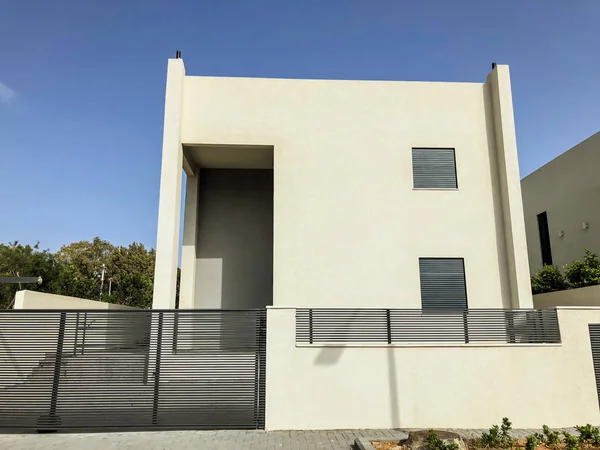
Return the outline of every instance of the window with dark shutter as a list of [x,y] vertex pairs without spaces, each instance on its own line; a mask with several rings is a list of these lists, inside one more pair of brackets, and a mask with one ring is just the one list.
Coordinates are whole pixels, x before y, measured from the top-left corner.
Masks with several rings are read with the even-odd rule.
[[467,301],[464,266],[464,260],[461,258],[419,258],[422,309],[467,309]]
[[412,148],[413,177],[414,188],[419,189],[457,189],[457,182],[455,158],[455,149],[429,148]]

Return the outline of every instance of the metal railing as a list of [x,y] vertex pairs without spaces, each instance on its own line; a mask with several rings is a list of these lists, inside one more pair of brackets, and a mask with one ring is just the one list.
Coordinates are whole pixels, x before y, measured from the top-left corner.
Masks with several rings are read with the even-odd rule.
[[0,428],[51,430],[56,429],[78,429],[95,427],[127,429],[177,428],[218,429],[264,428],[265,400],[266,310],[229,311],[225,310],[153,311],[147,310],[77,311],[43,310],[0,310]]
[[298,308],[296,312],[296,342],[301,344],[336,343],[376,344],[429,343],[498,343],[517,344],[553,344],[561,342],[557,313],[555,309],[534,310],[530,309],[511,310],[507,309],[440,309],[436,310],[408,309],[359,309],[337,308]]

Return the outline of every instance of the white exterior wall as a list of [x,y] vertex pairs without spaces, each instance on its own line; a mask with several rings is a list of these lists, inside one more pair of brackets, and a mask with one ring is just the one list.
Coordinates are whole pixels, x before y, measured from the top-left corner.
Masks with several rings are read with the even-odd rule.
[[556,428],[600,421],[600,417],[587,323],[600,323],[600,309],[559,309],[559,316],[562,344],[522,345],[479,345],[351,346],[296,345],[295,340],[295,308],[268,308],[267,346],[266,425],[267,430],[304,429],[400,428],[487,428],[507,416],[516,428],[540,428],[543,423]]
[[[537,215],[545,211],[547,215],[553,263],[559,266],[570,264],[575,260],[582,259],[586,248],[600,255],[600,177],[598,169],[600,165],[600,133],[595,134],[526,177],[521,181],[524,207],[530,270],[532,274],[542,267],[541,247],[537,219]],[[588,229],[582,229],[584,221],[589,225]],[[564,233],[563,237],[558,236],[560,231]]]
[[[486,83],[385,82],[184,77],[180,137],[182,144],[247,145],[274,146],[274,231],[273,304],[300,306],[345,306],[420,307],[418,257],[463,257],[465,264],[469,307],[531,307],[522,212],[516,198],[519,188],[508,68],[499,65]],[[455,147],[459,190],[413,190],[411,147]],[[166,269],[158,264],[161,253],[157,254],[157,281]]]

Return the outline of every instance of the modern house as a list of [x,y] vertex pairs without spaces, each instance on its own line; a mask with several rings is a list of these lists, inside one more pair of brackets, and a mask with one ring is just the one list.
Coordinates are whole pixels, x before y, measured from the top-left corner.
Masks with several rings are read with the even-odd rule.
[[[223,78],[187,76],[180,55],[168,63],[153,310],[106,311],[106,305],[72,307],[72,300],[24,290],[18,293],[16,310],[0,311],[0,428],[83,428],[91,426],[123,427],[262,428],[269,430],[381,428],[486,428],[508,416],[517,428],[561,427],[600,422],[600,308],[533,308],[508,66],[494,64],[484,83],[471,83]],[[176,309],[177,264],[181,258],[180,302]],[[595,225],[592,216],[574,218]],[[179,255],[181,225],[183,246]]]
[[[227,78],[187,76],[182,59],[171,59],[168,66],[157,244],[154,309],[174,309],[180,223],[183,219],[180,308],[257,308],[267,306],[425,308],[431,307],[478,308],[525,308],[532,307],[508,66],[496,65],[484,83]],[[186,191],[182,194],[182,171],[186,176]],[[183,197],[185,201],[183,218],[179,216]]]
[[600,177],[598,171],[600,164],[600,131],[527,176],[521,181],[527,238],[530,270],[532,275],[544,265],[555,265],[562,266],[582,258],[585,249],[600,254]]

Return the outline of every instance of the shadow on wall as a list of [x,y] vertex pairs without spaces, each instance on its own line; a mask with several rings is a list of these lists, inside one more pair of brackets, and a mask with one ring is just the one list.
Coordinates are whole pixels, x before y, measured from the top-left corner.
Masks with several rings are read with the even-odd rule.
[[[389,347],[371,348],[368,350],[381,352],[386,351],[389,391],[389,399],[391,423],[391,428],[396,428],[400,427],[400,412],[398,382],[398,375],[394,353],[394,348],[390,346]],[[341,346],[321,347],[314,362],[315,365],[326,366],[332,366],[338,364],[341,358],[345,348],[342,344]],[[361,318],[355,315],[359,313],[356,310],[352,317],[350,317],[343,327],[339,327],[333,330],[330,335],[333,337],[336,335],[343,335],[345,331],[352,327],[352,320]],[[385,370],[380,367],[373,367],[368,370]]]
[[496,132],[494,120],[494,107],[491,96],[491,87],[488,80],[483,86],[484,107],[486,120],[486,131],[488,147],[491,187],[494,198],[493,204],[496,234],[496,242],[498,262],[498,267],[500,275],[500,284],[501,296],[504,308],[513,308],[510,291],[507,285],[509,279],[508,268],[508,261],[503,208],[501,177],[501,170],[498,153],[498,146],[496,140]]
[[273,169],[201,169],[199,177],[197,255],[196,298],[201,306],[227,309],[247,309],[262,308],[273,304]]

